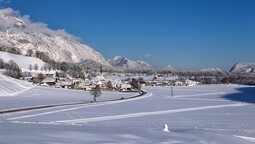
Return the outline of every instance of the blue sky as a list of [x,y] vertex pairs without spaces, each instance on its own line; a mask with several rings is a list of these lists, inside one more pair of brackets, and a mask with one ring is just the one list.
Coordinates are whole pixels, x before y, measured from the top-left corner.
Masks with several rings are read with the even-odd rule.
[[177,68],[192,69],[197,69],[207,67],[218,67],[227,70],[234,64],[238,62],[255,62],[255,0],[9,0],[1,3],[1,7],[9,7],[19,11],[23,15],[29,15],[31,20],[35,22],[42,22],[47,24],[50,29],[64,29],[68,32],[81,38],[84,43],[87,44],[103,54],[106,59],[119,55],[135,60],[144,60],[156,66],[163,66],[170,65]]

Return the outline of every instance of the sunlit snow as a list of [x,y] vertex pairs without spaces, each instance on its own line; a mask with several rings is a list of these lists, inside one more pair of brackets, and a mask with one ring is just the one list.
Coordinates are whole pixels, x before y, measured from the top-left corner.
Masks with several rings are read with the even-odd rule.
[[[77,143],[83,144],[84,143],[191,143],[195,144],[214,143],[241,144],[248,144],[254,142],[255,134],[255,126],[254,101],[255,88],[236,85],[211,85],[207,86],[185,87],[174,87],[174,98],[169,98],[171,91],[171,87],[146,87],[143,89],[149,93],[136,99],[91,103],[92,97],[87,93],[83,91],[59,89],[35,87],[20,93],[13,97],[5,96],[0,98],[0,106],[1,110],[13,108],[28,107],[39,105],[79,102],[88,103],[83,105],[76,105],[28,111],[13,113],[1,114],[0,127],[1,127],[0,138],[1,143],[56,143],[60,144]],[[103,95],[98,99],[99,101],[131,96],[135,93],[103,92]],[[169,132],[161,131],[168,128]]]

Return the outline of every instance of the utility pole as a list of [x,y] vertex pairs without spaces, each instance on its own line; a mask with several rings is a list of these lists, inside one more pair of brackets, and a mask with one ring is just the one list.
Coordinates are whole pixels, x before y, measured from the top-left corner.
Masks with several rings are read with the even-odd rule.
[[174,96],[173,90],[173,86],[171,86],[171,98],[175,97]]

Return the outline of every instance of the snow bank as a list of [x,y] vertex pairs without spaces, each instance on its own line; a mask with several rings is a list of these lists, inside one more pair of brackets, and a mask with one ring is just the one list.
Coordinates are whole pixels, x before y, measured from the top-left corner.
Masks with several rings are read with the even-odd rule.
[[32,86],[32,85],[24,81],[19,80],[8,77],[0,74],[0,96],[16,95],[17,94],[27,90],[31,88]]

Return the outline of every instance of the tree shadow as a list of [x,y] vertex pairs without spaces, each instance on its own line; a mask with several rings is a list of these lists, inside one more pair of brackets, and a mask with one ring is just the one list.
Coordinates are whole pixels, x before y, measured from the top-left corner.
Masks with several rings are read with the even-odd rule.
[[230,100],[242,102],[248,103],[252,103],[255,104],[255,87],[241,87],[243,88],[238,88],[236,89],[240,92],[238,93],[236,93],[225,95],[221,98],[224,98]]

